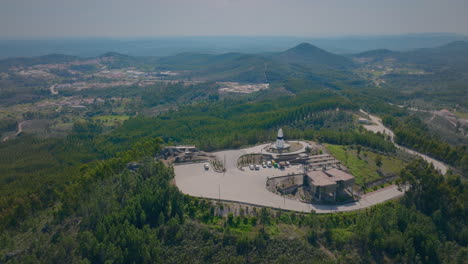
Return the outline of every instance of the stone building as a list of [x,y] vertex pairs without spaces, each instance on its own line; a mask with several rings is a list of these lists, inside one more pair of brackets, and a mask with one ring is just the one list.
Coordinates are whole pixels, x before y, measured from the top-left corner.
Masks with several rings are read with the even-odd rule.
[[322,201],[335,201],[337,196],[337,195],[344,194],[347,192],[351,192],[355,181],[354,176],[348,173],[338,169],[334,168],[329,170],[311,170],[306,172],[305,182],[309,187],[311,193],[315,200]]

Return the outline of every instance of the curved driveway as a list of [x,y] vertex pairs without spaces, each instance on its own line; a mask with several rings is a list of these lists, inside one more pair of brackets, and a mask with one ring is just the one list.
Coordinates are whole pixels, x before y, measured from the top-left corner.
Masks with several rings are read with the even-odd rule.
[[384,126],[380,118],[376,116],[371,115],[363,110],[361,109],[360,111],[368,116],[369,118],[375,125],[364,125],[364,128],[375,133],[379,132],[386,135],[390,136],[391,141],[397,148],[402,150],[410,154],[419,156],[427,162],[433,164],[435,168],[445,175],[447,171],[447,166],[443,163],[428,156],[405,147],[399,145],[394,142],[394,135],[393,131],[388,128]]

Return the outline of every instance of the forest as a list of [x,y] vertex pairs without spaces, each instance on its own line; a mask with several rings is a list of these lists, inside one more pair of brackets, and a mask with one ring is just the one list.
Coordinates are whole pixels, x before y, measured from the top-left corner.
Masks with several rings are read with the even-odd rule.
[[[401,171],[400,186],[411,186],[405,198],[399,201],[392,201],[367,210],[349,213],[323,215],[294,213],[252,208],[252,213],[235,216],[231,214],[226,218],[217,216],[216,212],[224,205],[181,194],[171,182],[173,171],[161,163],[146,158],[143,165],[136,174],[128,171],[112,172],[118,165],[118,161],[109,161],[87,173],[90,177],[78,183],[79,187],[68,189],[62,207],[48,216],[52,220],[44,222],[37,219],[30,219],[18,227],[28,230],[28,250],[2,256],[2,261],[9,263],[61,263],[66,262],[89,263],[151,263],[158,262],[177,263],[184,262],[199,263],[212,262],[235,263],[287,263],[291,262],[322,263],[400,262],[411,263],[464,263],[467,253],[468,231],[466,225],[466,208],[463,203],[466,196],[465,184],[458,175],[441,176],[433,168],[422,161],[415,161]],[[14,245],[15,231],[9,230],[1,236],[2,250]],[[442,197],[436,203],[432,202],[434,196]]]
[[[155,117],[134,117],[109,133],[103,134],[101,124],[90,121],[75,122],[73,132],[63,139],[39,139],[27,135],[3,145],[0,152],[2,165],[1,244],[2,263],[61,263],[66,262],[89,263],[151,263],[160,261],[175,263],[191,261],[195,263],[214,262],[239,263],[249,262],[272,263],[304,262],[337,263],[384,262],[463,263],[467,255],[468,232],[466,226],[466,180],[451,172],[445,178],[423,161],[414,161],[400,172],[400,185],[411,187],[404,199],[386,203],[364,211],[325,215],[292,213],[260,208],[254,213],[221,217],[215,213],[224,205],[184,195],[171,183],[174,176],[172,169],[150,158],[165,144],[192,143],[206,150],[234,148],[272,140],[277,127],[282,126],[289,137],[309,139],[335,144],[364,146],[383,153],[396,151],[394,146],[381,135],[366,132],[356,126],[351,113],[357,109],[357,105],[342,95],[329,91],[303,92],[300,96],[267,99],[259,101],[246,98],[239,100],[229,99],[185,105]],[[417,124],[385,118],[386,124],[398,131],[403,123],[415,130]],[[127,162],[141,159],[145,163],[136,174],[125,169]],[[19,244],[19,236],[27,236],[27,241]],[[382,107],[383,112],[398,111]],[[440,197],[435,204],[432,197]]]

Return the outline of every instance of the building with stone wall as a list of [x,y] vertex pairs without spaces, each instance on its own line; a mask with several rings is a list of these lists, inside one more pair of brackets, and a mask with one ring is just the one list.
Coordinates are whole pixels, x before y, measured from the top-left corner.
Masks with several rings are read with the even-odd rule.
[[309,190],[316,201],[335,201],[337,196],[342,194],[346,194],[346,192],[352,193],[352,189],[355,181],[354,176],[344,171],[335,168],[328,170],[311,170],[306,172],[305,185],[309,186]]

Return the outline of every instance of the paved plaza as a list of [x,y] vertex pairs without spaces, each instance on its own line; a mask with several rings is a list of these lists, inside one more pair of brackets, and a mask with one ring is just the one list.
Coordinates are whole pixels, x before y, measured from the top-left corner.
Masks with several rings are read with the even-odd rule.
[[[235,201],[269,207],[289,210],[301,212],[309,212],[313,210],[318,213],[340,212],[358,210],[402,196],[403,192],[398,191],[397,186],[391,186],[363,196],[360,201],[341,205],[319,205],[306,203],[296,200],[289,199],[271,192],[266,189],[266,182],[268,178],[301,173],[304,171],[302,165],[294,165],[282,169],[261,167],[260,170],[251,170],[246,166],[243,171],[237,168],[237,161],[239,157],[245,154],[258,153],[265,153],[264,148],[271,144],[264,144],[245,149],[221,151],[213,153],[220,160],[225,162],[226,172],[222,173],[215,172],[212,168],[205,170],[203,163],[182,164],[174,166],[176,184],[183,193],[198,197]],[[301,142],[305,148],[309,143]]]

